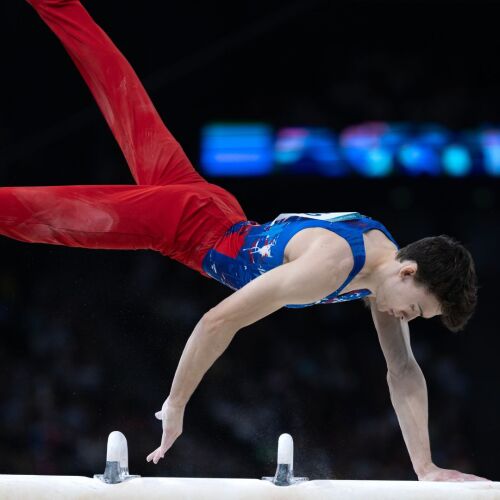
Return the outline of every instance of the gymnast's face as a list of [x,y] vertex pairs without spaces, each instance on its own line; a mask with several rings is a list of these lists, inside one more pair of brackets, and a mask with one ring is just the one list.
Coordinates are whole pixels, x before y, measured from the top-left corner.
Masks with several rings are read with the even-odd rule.
[[396,261],[398,263],[393,270],[380,285],[377,289],[376,296],[377,309],[379,310],[408,321],[420,316],[428,319],[441,314],[440,304],[436,298],[428,292],[426,288],[420,284],[416,283],[414,277],[418,267],[417,263],[413,261],[406,261],[402,262]]

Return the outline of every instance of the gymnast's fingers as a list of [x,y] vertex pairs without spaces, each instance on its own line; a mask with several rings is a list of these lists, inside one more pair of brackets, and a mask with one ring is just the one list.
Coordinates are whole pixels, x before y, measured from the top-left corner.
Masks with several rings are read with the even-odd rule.
[[[150,453],[146,458],[147,462],[150,462],[156,458],[157,453],[160,449],[161,448],[157,448],[157,449]],[[158,461],[154,462],[157,463],[157,462]]]

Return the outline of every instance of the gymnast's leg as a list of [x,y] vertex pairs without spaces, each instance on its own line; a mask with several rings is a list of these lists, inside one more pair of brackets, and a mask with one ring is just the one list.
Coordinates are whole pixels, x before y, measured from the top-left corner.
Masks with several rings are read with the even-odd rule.
[[128,62],[105,33],[93,20],[78,0],[27,0],[36,10],[40,16],[61,41],[86,82],[122,150],[137,184],[154,185],[208,183],[193,167],[180,146],[163,123],[140,81]]
[[63,43],[89,86],[124,153],[135,180],[141,186],[72,186],[21,188],[0,188],[0,234],[27,242],[35,242],[92,248],[110,248],[123,249],[152,248],[199,271],[203,255],[229,226],[247,218],[234,196],[222,188],[207,182],[194,169],[179,145],[162,122],[133,70],[106,35],[95,23],[77,0],[28,0]]
[[153,248],[158,237],[153,224],[148,222],[154,220],[154,216],[143,219],[133,216],[133,212],[146,204],[149,210],[154,204],[150,203],[153,193],[148,192],[148,187],[134,186],[49,186],[47,187],[8,187],[0,188],[0,234],[11,238],[30,243],[45,243],[77,247],[111,249],[146,249]]
[[150,249],[159,251],[175,247],[174,223],[165,216],[170,204],[184,204],[182,198],[183,192],[176,186],[127,186],[113,185],[109,186],[92,185],[86,186],[8,187],[0,187],[0,234],[21,241],[32,243],[40,243],[98,249]]
[[186,191],[186,185],[174,185],[165,186],[109,185],[28,187],[0,187],[0,235],[30,243],[42,243],[96,249],[134,250],[139,249],[151,249],[169,257],[206,276],[202,267],[203,257],[231,224],[237,222],[235,210],[224,202],[201,192],[196,193],[196,186]]

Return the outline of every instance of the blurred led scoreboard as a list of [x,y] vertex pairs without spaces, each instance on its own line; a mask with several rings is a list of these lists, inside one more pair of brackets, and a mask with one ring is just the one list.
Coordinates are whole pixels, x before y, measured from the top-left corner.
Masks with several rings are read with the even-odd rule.
[[288,127],[275,130],[270,125],[255,123],[242,124],[214,123],[202,128],[201,147],[201,168],[203,173],[212,176],[260,176],[286,174],[307,174],[330,177],[358,176],[362,177],[417,176],[445,177],[500,176],[500,127],[482,126],[474,130],[454,132],[436,124],[419,125],[372,122],[347,127],[337,133],[327,128],[307,127]]

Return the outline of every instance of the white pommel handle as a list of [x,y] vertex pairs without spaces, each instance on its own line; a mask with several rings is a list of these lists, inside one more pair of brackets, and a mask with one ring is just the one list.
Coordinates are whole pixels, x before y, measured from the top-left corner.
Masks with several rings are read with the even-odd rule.
[[109,434],[107,446],[107,455],[106,460],[109,462],[119,462],[121,468],[125,468],[128,469],[128,452],[127,441],[123,433],[118,431],[114,431]]
[[285,433],[285,434],[280,435],[278,443],[278,465],[284,464],[289,465],[292,470],[293,468],[293,440],[290,434]]

